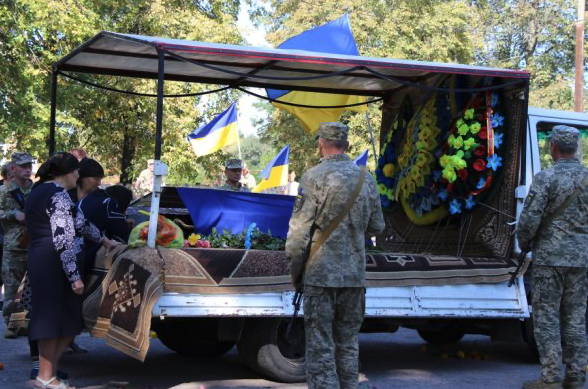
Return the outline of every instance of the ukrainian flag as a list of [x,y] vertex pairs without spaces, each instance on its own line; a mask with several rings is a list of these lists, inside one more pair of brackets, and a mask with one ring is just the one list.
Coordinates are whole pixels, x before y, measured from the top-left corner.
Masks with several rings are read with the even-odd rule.
[[262,180],[252,191],[257,193],[270,188],[287,185],[288,181],[289,146],[287,144],[267,165],[262,172],[261,176]]
[[238,142],[237,119],[237,114],[236,105],[234,102],[229,108],[217,116],[209,123],[200,127],[189,134],[188,139],[197,157],[199,157],[213,153],[228,145]]
[[[326,24],[304,32],[289,39],[277,47],[283,49],[293,49],[336,54],[354,55],[358,57],[359,53],[350,26],[348,14]],[[266,89],[267,96],[272,99],[289,103],[314,106],[334,106],[347,105],[366,102],[366,98],[362,96],[353,96],[342,94],[335,94],[310,92]],[[346,108],[308,108],[285,105],[278,102],[271,102],[276,106],[291,113],[298,118],[303,127],[311,133],[317,131],[321,122],[334,122],[339,120],[345,109],[356,111],[362,113],[366,111],[366,105],[362,105]]]
[[358,166],[366,166],[368,158],[368,149],[366,149],[363,153],[358,156],[354,161]]

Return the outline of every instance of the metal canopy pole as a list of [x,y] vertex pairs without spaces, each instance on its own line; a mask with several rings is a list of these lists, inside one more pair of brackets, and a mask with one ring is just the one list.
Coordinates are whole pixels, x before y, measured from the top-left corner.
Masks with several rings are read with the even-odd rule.
[[[370,138],[373,151],[373,154],[375,162],[375,166],[377,169],[378,163],[378,155],[377,157],[375,142],[374,135],[369,114],[369,108],[370,107],[366,108],[366,118],[370,134]],[[366,162],[367,164],[367,159]]]
[[56,104],[57,92],[58,76],[58,72],[54,67],[52,71],[51,95],[50,100],[51,98],[50,121],[50,129],[48,143],[49,157],[55,152],[55,137],[56,115]]
[[157,231],[157,223],[161,193],[161,188],[163,175],[167,174],[167,166],[161,162],[162,130],[163,109],[164,95],[164,76],[165,52],[160,48],[158,48],[158,73],[157,96],[156,129],[155,157],[153,174],[154,174],[153,186],[151,202],[149,227],[148,238],[148,246],[155,249],[155,243]]

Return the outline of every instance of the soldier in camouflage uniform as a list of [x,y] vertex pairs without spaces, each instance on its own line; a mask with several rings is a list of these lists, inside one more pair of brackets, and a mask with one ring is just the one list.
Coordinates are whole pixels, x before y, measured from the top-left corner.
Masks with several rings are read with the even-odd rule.
[[[28,243],[28,235],[24,223],[25,219],[24,212],[24,202],[32,187],[31,175],[33,158],[27,153],[14,153],[11,158],[11,181],[6,185],[0,187],[0,223],[5,231],[3,257],[1,274],[5,287],[5,294],[3,312],[4,319],[8,325],[11,314],[16,310],[14,299],[18,288],[26,271]],[[14,338],[18,335],[15,331],[6,329],[5,338]]]
[[532,284],[532,300],[534,331],[542,366],[541,379],[523,383],[524,389],[549,388],[561,388],[560,367],[562,356],[560,333],[560,320],[563,327],[564,343],[566,347],[564,358],[566,369],[563,387],[567,389],[584,388],[587,355],[585,314],[588,294],[588,188],[584,187],[576,198],[547,225],[541,225],[542,220],[548,217],[569,198],[577,188],[588,183],[588,172],[574,156],[578,143],[579,132],[574,128],[560,125],[554,127],[550,135],[550,151],[555,164],[550,168],[535,175],[517,226],[517,236],[520,247],[524,248],[530,245],[533,257]]
[[217,189],[228,190],[232,191],[245,192],[250,192],[251,190],[242,184],[240,181],[241,180],[244,167],[244,162],[240,159],[232,158],[234,159],[228,159],[225,163],[225,171],[226,181],[224,185],[218,187]]
[[321,123],[318,133],[318,145],[322,158],[318,164],[303,175],[291,220],[286,245],[286,252],[291,261],[290,272],[294,288],[304,283],[304,308],[307,382],[309,388],[350,389],[358,387],[358,334],[365,312],[365,236],[379,234],[385,225],[374,179],[368,174],[360,192],[349,212],[309,262],[305,263],[309,244],[316,241],[334,218],[342,212],[358,181],[361,170],[346,154],[348,127],[339,123]]

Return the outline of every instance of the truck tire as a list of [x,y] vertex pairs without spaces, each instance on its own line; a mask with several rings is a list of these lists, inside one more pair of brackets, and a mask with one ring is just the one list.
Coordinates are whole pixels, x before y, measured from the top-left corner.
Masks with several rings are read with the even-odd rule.
[[418,329],[417,331],[419,335],[422,339],[428,343],[436,345],[445,344],[451,344],[459,342],[465,335],[463,331],[452,327],[447,326],[440,329],[434,330],[428,330]]
[[302,319],[297,320],[292,330],[291,336],[287,337],[288,319],[274,318],[249,319],[245,324],[244,330],[241,338],[237,345],[238,350],[245,362],[252,370],[273,380],[286,383],[305,382],[304,334],[304,324]]
[[223,355],[229,351],[234,347],[235,342],[223,341],[218,341],[218,321],[215,319],[167,319],[157,323],[155,330],[161,342],[168,348],[180,354],[201,359],[217,358]]

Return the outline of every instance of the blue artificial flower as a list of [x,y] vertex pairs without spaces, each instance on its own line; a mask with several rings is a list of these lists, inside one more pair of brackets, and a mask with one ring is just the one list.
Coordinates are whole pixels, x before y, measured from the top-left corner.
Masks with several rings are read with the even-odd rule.
[[498,100],[499,100],[498,94],[494,93],[492,93],[491,98],[491,107],[493,108],[498,104]]
[[465,206],[467,210],[472,209],[473,207],[476,203],[477,202],[473,201],[473,197],[471,194],[467,200],[466,198]]
[[441,172],[437,170],[435,170],[432,172],[433,178],[434,181],[439,181],[441,177]]
[[499,148],[500,146],[503,142],[503,135],[505,134],[495,134],[494,140],[494,144],[495,148]]
[[248,227],[246,231],[245,243],[245,247],[246,249],[250,249],[251,245],[251,236],[252,232],[256,227],[256,223],[251,223]]
[[380,195],[380,199],[382,207],[384,208],[388,208],[390,206],[390,202],[389,198],[385,195]]
[[450,213],[453,214],[461,213],[461,205],[457,199],[453,199],[451,203],[450,204]]
[[492,126],[495,128],[503,125],[504,121],[504,117],[501,116],[496,113],[492,115]]
[[441,189],[443,190],[439,191],[437,195],[441,200],[446,201],[448,197],[448,193],[446,189]]
[[480,178],[480,179],[477,185],[477,189],[483,189],[486,184],[486,180],[484,178]]
[[493,171],[496,171],[499,166],[502,166],[502,163],[500,161],[503,159],[494,153],[491,157],[487,157],[487,167],[489,167],[493,169]]

